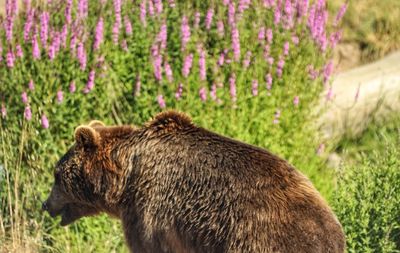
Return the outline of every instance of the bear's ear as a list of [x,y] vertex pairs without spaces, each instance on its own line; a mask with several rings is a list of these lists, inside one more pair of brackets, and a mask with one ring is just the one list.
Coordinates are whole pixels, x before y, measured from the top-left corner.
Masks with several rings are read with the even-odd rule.
[[75,133],[75,139],[78,145],[80,145],[84,147],[85,148],[95,148],[99,146],[100,144],[100,134],[93,129],[92,127],[88,126],[80,126],[76,128]]
[[105,124],[102,122],[98,120],[94,120],[90,121],[90,122],[88,126],[91,127],[105,127]]

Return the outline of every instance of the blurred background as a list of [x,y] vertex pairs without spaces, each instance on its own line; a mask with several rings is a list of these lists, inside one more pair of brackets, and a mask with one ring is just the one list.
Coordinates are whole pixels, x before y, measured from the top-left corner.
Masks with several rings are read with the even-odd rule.
[[63,229],[58,222],[40,211],[41,202],[48,194],[52,184],[54,164],[73,142],[73,132],[76,127],[97,118],[109,124],[124,124],[141,125],[158,112],[169,109],[181,110],[191,116],[196,124],[227,136],[265,148],[286,159],[307,176],[330,204],[341,222],[346,233],[348,252],[400,252],[400,115],[400,1],[286,0],[220,0],[216,1],[142,0],[70,0],[32,1],[0,0],[0,252],[127,252],[119,222],[106,216],[82,219]]

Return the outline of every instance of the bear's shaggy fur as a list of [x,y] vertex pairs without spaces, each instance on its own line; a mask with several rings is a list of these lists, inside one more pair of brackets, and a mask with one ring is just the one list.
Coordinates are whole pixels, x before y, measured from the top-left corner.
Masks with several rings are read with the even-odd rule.
[[228,138],[194,125],[190,118],[180,113],[170,111],[159,114],[141,128],[126,126],[106,127],[99,120],[75,130],[75,144],[58,163],[55,172],[55,183],[48,200],[42,205],[53,216],[62,215],[61,225],[66,225],[82,217],[104,212],[121,219],[127,243],[132,252],[208,252],[279,252],[283,253],[344,252],[345,240],[341,226],[334,214],[307,178],[285,161],[263,149]]

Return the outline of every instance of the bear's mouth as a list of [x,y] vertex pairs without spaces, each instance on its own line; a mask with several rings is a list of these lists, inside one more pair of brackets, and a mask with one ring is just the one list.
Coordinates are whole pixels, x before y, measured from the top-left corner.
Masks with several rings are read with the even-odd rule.
[[72,223],[81,217],[75,213],[77,212],[73,212],[73,210],[70,205],[69,203],[62,208],[60,213],[61,217],[61,220],[60,225],[62,226],[66,226]]

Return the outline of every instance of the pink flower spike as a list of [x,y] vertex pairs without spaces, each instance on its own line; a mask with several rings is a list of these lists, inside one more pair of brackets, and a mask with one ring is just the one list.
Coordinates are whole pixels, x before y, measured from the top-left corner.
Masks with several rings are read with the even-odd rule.
[[233,24],[231,35],[232,47],[232,48],[235,61],[239,61],[240,59],[240,55],[241,51],[240,50],[240,44],[239,31],[235,24],[234,26]]
[[70,84],[69,89],[70,93],[74,93],[76,90],[76,86],[74,81],[73,80]]
[[266,38],[268,43],[271,44],[273,39],[273,32],[271,28],[268,28],[266,32]]
[[283,53],[284,56],[287,56],[289,53],[289,42],[286,41],[284,44]]
[[95,33],[95,35],[93,47],[94,50],[98,50],[100,47],[101,42],[102,44],[103,38],[103,32],[104,26],[103,19],[104,18],[100,17],[98,22],[96,26]]
[[204,49],[201,48],[199,54],[199,66],[200,76],[200,80],[204,81],[205,79],[206,81],[206,54],[204,50]]
[[127,35],[132,35],[132,25],[130,20],[128,16],[126,16],[124,17],[125,31]]
[[253,96],[257,96],[258,94],[258,82],[257,80],[253,80],[252,83],[252,94]]
[[217,98],[217,87],[215,83],[213,83],[211,87],[210,96],[213,101],[215,101]]
[[175,96],[176,100],[180,100],[180,99],[182,95],[183,89],[183,85],[184,84],[180,83],[175,94]]
[[299,98],[299,96],[295,96],[293,100],[293,102],[294,106],[298,106],[300,101]]
[[184,15],[182,19],[181,30],[181,46],[182,50],[184,50],[186,49],[186,45],[190,39],[191,33],[190,28],[188,22],[188,18],[185,16]]
[[44,129],[48,129],[49,127],[49,122],[45,114],[43,114],[41,118],[41,122],[42,126]]
[[212,22],[214,13],[214,9],[209,9],[207,12],[205,22],[206,29],[209,30],[211,27]]
[[11,50],[7,52],[7,56],[6,61],[7,67],[12,68],[14,67],[14,63],[15,59],[13,52]]
[[17,44],[16,47],[16,55],[18,58],[22,58],[23,56],[23,52],[20,44]]
[[25,108],[24,113],[24,118],[29,121],[31,120],[32,116],[31,108],[30,108],[28,104]]
[[258,40],[261,42],[264,40],[266,31],[265,27],[261,27],[259,30],[258,35]]
[[146,16],[147,12],[146,7],[146,0],[142,0],[142,2],[140,4],[140,19],[143,25],[146,26]]
[[1,108],[1,112],[2,118],[5,118],[7,115],[7,111],[5,106],[3,102]]
[[344,15],[347,9],[347,2],[343,4],[340,9],[339,12],[338,12],[334,22],[334,27],[336,27],[339,23]]
[[33,91],[35,88],[35,86],[33,80],[31,79],[28,84],[28,86],[29,90]]
[[62,103],[63,99],[63,94],[62,90],[58,90],[57,93],[57,101],[58,103]]
[[164,67],[165,73],[169,82],[173,82],[174,78],[173,77],[173,73],[171,68],[168,62],[165,61],[164,63]]
[[26,92],[24,90],[21,95],[21,99],[23,104],[27,104],[28,102],[28,96]]
[[188,54],[190,55],[186,56],[182,70],[182,75],[186,78],[187,78],[190,72],[190,70],[192,66],[193,58],[193,54]]
[[205,102],[207,100],[207,96],[206,89],[205,87],[201,87],[199,91],[199,95],[202,102]]
[[158,95],[157,97],[157,101],[161,109],[165,108],[166,106],[165,99],[164,101],[163,95]]

